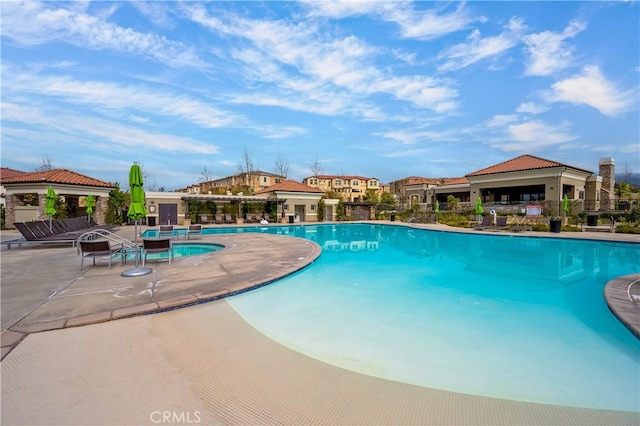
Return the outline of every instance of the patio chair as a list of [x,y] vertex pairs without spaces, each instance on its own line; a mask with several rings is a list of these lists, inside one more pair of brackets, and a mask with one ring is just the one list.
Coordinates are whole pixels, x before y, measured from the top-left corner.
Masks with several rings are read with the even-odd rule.
[[200,236],[202,233],[202,226],[199,224],[191,224],[193,225],[189,225],[187,232],[187,239],[190,239],[191,237]]
[[215,215],[215,223],[218,224],[222,224],[223,222],[222,214],[219,214],[219,213]]
[[92,240],[90,241],[79,241],[79,247],[81,258],[81,272],[83,268],[83,263],[85,258],[92,258],[94,267],[96,264],[96,258],[102,258],[107,257],[109,262],[109,270],[111,267],[111,263],[113,256],[119,252],[120,248],[111,247],[109,240]]
[[204,224],[208,224],[209,222],[208,215],[206,213],[202,213],[200,217],[200,223]]
[[174,226],[172,225],[160,225],[159,228],[158,234],[158,238],[167,237],[171,238],[174,234]]
[[480,230],[485,229],[492,226],[492,220],[493,220],[492,216],[483,216],[482,218],[482,222],[473,227],[475,228],[473,229]]
[[233,223],[232,215],[228,213],[226,213],[225,216],[225,223],[229,224]]
[[168,260],[170,266],[173,256],[173,245],[171,239],[167,238],[162,239],[143,239],[143,245],[142,249],[143,253],[142,260],[142,267],[146,264],[148,254],[153,254],[168,253]]

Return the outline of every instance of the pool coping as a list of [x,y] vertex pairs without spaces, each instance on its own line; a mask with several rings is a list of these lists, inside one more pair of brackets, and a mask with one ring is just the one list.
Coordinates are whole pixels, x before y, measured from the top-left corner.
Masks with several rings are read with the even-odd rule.
[[604,291],[604,295],[607,305],[611,311],[629,330],[636,338],[640,339],[640,273],[636,273],[619,277],[609,281],[605,286]]

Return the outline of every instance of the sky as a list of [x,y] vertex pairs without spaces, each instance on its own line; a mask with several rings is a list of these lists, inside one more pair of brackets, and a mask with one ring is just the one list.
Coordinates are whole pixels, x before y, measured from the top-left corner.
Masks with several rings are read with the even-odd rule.
[[411,176],[458,177],[526,153],[598,173],[599,158],[614,157],[617,171],[640,172],[640,18],[638,1],[600,2],[565,1],[371,2],[360,1],[258,2],[247,1],[72,2],[1,1],[1,166],[31,172],[44,165],[68,169],[128,188],[128,171],[135,161],[143,167],[146,189],[172,191],[210,179],[234,175],[247,157],[258,170],[275,173],[277,164],[288,166],[288,178],[300,181],[312,174],[312,165],[319,165],[322,174],[373,177],[385,183]]

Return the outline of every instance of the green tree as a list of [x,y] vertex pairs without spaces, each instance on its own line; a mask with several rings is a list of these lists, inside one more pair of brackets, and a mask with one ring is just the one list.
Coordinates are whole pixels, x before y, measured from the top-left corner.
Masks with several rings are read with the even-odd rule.
[[389,192],[382,192],[379,203],[376,207],[376,211],[379,213],[385,211],[390,211],[395,209],[398,203],[395,197]]
[[318,203],[317,209],[318,221],[322,222],[325,220],[326,208],[326,204],[323,199],[320,199]]
[[107,211],[105,217],[105,222],[108,224],[119,224],[124,222],[123,212],[128,198],[128,194],[120,190],[119,184],[116,182],[115,187],[109,194],[109,199],[107,205]]
[[337,203],[336,213],[337,219],[340,221],[344,221],[347,219],[345,207],[343,200],[340,197],[338,204]]
[[376,190],[367,190],[367,191],[364,198],[364,202],[368,202],[377,203],[379,202],[379,198],[378,194]]
[[460,201],[459,199],[452,195],[448,195],[447,200],[448,205],[449,209],[452,213],[455,213],[457,211],[458,205]]
[[618,199],[618,201],[631,198],[632,192],[630,185],[626,182],[622,182],[617,184],[616,183],[614,191],[615,195]]

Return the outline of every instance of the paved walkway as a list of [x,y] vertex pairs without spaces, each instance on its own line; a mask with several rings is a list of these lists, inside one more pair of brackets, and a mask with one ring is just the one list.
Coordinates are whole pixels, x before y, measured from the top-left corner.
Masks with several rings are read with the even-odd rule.
[[[127,279],[119,274],[132,265],[114,264],[110,271],[105,264],[80,270],[80,260],[74,248],[31,247],[2,250],[2,347],[2,424],[9,424],[281,424],[640,424],[640,413],[582,409],[495,399],[419,387],[366,376],[325,364],[288,349],[257,332],[223,300],[150,315],[138,315],[187,304],[195,304],[267,282],[309,265],[321,252],[314,242],[290,237],[250,233],[206,236],[201,239],[225,245],[227,249],[208,255],[176,259],[170,268],[166,263],[154,263],[152,275]],[[638,241],[638,237],[604,233],[561,234],[551,236]],[[124,237],[133,238],[131,226],[120,231]],[[451,229],[440,225],[414,225],[436,229]],[[2,231],[3,240],[12,236]]]

